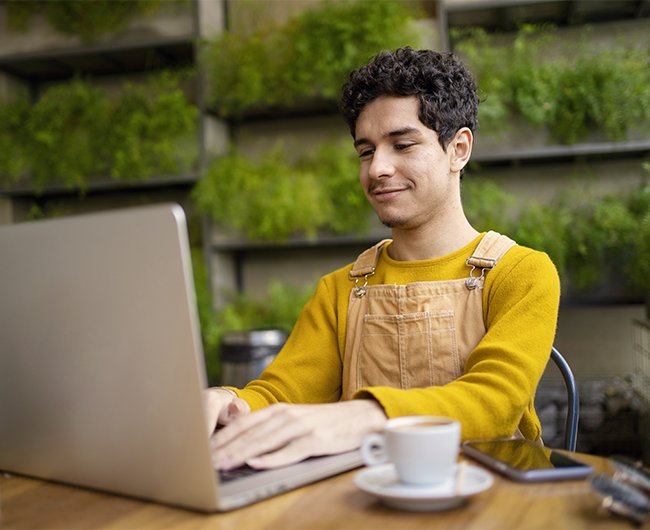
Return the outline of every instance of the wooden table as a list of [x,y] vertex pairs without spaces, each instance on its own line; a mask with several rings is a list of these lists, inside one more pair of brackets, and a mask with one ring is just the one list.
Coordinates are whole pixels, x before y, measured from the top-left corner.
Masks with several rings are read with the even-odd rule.
[[[373,497],[355,487],[352,481],[354,471],[230,512],[208,515],[160,505],[17,476],[0,476],[0,529],[31,528],[47,529],[62,528],[203,528],[236,529],[448,529],[569,529],[634,528],[629,522],[616,516],[604,517],[597,515],[598,501],[590,492],[586,481],[577,481],[528,485],[518,484],[496,474],[492,488],[472,498],[464,506],[445,512],[416,513],[396,510],[384,506]],[[576,456],[594,465],[597,472],[611,472],[604,458],[585,455]]]

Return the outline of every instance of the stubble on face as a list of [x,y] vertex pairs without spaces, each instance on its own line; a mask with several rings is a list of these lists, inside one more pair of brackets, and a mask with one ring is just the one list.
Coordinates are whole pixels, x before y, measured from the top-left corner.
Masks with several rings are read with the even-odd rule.
[[[383,212],[375,207],[375,211],[380,222],[386,227],[391,229],[395,228],[405,230],[414,229],[418,225],[408,215],[395,215],[391,216],[387,212]],[[367,195],[371,197],[380,192],[387,186],[380,182],[374,182],[368,189]],[[409,182],[400,184],[402,187],[411,189],[413,188],[413,184]]]
[[405,217],[407,216],[399,217],[395,216],[391,218],[383,218],[377,211],[377,215],[381,223],[386,227],[390,229],[411,230],[416,228],[420,225],[412,219]]

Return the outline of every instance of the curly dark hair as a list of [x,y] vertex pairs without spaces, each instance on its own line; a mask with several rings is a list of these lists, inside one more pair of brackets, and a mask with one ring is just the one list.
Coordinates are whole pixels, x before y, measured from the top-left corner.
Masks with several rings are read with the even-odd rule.
[[477,84],[468,69],[450,53],[440,53],[429,50],[416,51],[409,47],[397,49],[394,53],[388,52],[381,52],[374,57],[370,63],[352,72],[344,85],[340,107],[344,118],[348,124],[351,134],[355,138],[356,121],[367,104],[383,95],[402,97],[417,96],[420,102],[419,120],[425,125],[438,133],[439,144],[445,150],[460,128],[467,127],[474,133],[478,125],[478,109],[479,101]]

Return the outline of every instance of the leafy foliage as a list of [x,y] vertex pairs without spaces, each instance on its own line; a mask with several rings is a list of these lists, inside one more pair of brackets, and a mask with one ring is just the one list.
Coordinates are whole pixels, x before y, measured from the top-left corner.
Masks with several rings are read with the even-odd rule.
[[3,0],[7,7],[9,26],[18,31],[24,31],[33,15],[40,12],[44,14],[51,26],[61,33],[71,35],[79,35],[86,43],[95,40],[106,34],[123,30],[133,18],[139,15],[150,15],[157,11],[162,4],[164,0],[93,0],[91,10],[88,0]]
[[272,280],[265,296],[257,298],[241,294],[219,311],[212,309],[212,299],[203,252],[199,249],[193,249],[192,254],[195,283],[207,372],[211,382],[217,384],[220,376],[220,344],[224,333],[231,331],[242,331],[260,329],[278,329],[290,334],[301,311],[315,290],[315,283],[309,283],[300,289],[283,283],[278,280]]
[[25,126],[29,116],[31,105],[26,94],[23,94],[10,104],[0,104],[0,182],[16,182],[28,164],[27,153],[22,147],[26,144],[28,133]]
[[[111,116],[111,125],[107,143],[111,153],[110,173],[113,178],[120,179],[145,178],[155,173],[162,174],[174,174],[191,167],[198,155],[196,148],[197,109],[187,99],[179,85],[181,78],[169,72],[164,72],[155,78],[155,82],[142,86],[125,83],[123,96],[115,107]],[[193,139],[194,149],[184,148],[181,152],[175,143],[189,137]]]
[[250,240],[282,241],[292,235],[303,234],[314,238],[319,230],[327,230],[337,234],[366,230],[369,214],[372,210],[358,183],[358,164],[354,152],[339,144],[323,144],[313,159],[304,160],[293,167],[288,165],[283,149],[280,144],[258,164],[235,152],[228,156],[216,159],[194,190],[193,195],[200,210],[211,215],[217,224],[231,227],[244,232]]
[[226,32],[211,43],[205,57],[211,88],[210,103],[222,117],[238,117],[251,107],[289,104],[297,99],[315,97],[336,98],[349,72],[365,63],[378,51],[408,45],[417,46],[420,38],[410,23],[416,16],[407,3],[396,0],[385,0],[374,2],[344,0],[339,2],[323,1],[318,9],[304,10],[295,15],[282,27],[269,25],[248,35]]
[[109,123],[106,119],[110,106],[109,100],[97,89],[79,79],[76,79],[66,85],[54,87],[35,105],[31,108],[24,124],[26,130],[22,136],[26,139],[26,143],[16,147],[25,153],[24,159],[27,163],[25,170],[30,171],[34,188],[40,190],[48,183],[53,176],[60,177],[63,182],[71,186],[83,186],[87,176],[102,173],[106,154],[103,141],[108,131]]
[[[650,181],[631,197],[630,204],[630,211],[635,220],[635,229],[631,234],[632,248],[632,252],[625,270],[630,281],[634,285],[645,291],[646,295],[650,300]],[[650,164],[646,163],[644,167],[650,174]]]
[[559,53],[549,53],[550,45],[559,45],[553,30],[548,27],[539,28],[524,26],[517,34],[512,46],[496,44],[495,37],[479,29],[453,32],[457,51],[466,58],[469,67],[475,74],[486,99],[480,111],[481,122],[491,130],[503,130],[503,124],[509,115],[520,117],[535,127],[547,127],[556,139],[569,145],[583,139],[594,129],[598,129],[610,140],[623,140],[630,129],[646,127],[650,116],[650,56],[648,44],[633,46],[622,42],[610,47],[594,45],[585,34],[578,44],[563,43]]
[[206,369],[209,375],[210,380],[218,381],[220,372],[220,362],[218,350],[221,338],[222,331],[218,325],[215,313],[212,306],[212,296],[209,281],[209,277],[203,251],[199,248],[192,248],[192,263],[200,325],[201,329]]
[[310,283],[302,288],[298,288],[284,284],[278,280],[271,280],[267,294],[259,300],[245,295],[239,295],[234,302],[226,305],[222,310],[217,313],[217,321],[224,330],[235,331],[257,329],[280,329],[290,334],[302,309],[315,290],[315,284]]
[[338,235],[356,231],[361,232],[367,229],[369,213],[373,211],[360,186],[359,179],[359,163],[358,158],[353,151],[348,151],[349,147],[348,142],[336,143],[331,142],[322,144],[314,159],[303,163],[304,170],[313,172],[316,176],[322,191],[318,193],[320,200],[326,202],[328,217],[323,227]]
[[505,234],[513,233],[514,227],[513,214],[516,210],[517,204],[516,198],[502,189],[497,182],[486,179],[474,179],[470,183],[464,184],[462,198],[464,211],[474,227],[479,231],[493,230]]
[[631,214],[626,200],[622,195],[608,195],[597,201],[586,201],[573,208],[571,221],[565,230],[565,243],[571,268],[569,272],[571,284],[579,290],[595,286],[602,282],[613,268],[620,265],[620,258],[631,242],[630,237],[634,229],[635,219]]
[[108,175],[116,179],[140,179],[155,175],[174,174],[192,167],[197,157],[197,148],[180,150],[178,143],[195,135],[197,112],[196,107],[188,102],[180,86],[183,75],[164,72],[151,78],[147,86],[138,86],[128,83],[124,85],[121,99],[113,100],[103,90],[93,87],[90,82],[77,78],[67,83],[51,87],[36,104],[31,105],[24,94],[11,102],[0,103],[0,184],[13,185],[21,176],[29,175],[34,188],[39,191],[50,182],[59,181],[69,186],[84,189],[90,177]]

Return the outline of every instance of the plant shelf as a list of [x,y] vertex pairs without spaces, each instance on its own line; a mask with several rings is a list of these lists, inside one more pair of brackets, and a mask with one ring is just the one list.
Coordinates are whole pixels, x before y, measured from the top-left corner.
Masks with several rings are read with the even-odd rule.
[[232,239],[223,241],[213,241],[211,246],[214,251],[221,252],[240,252],[278,250],[279,249],[298,250],[316,248],[323,248],[364,246],[369,247],[386,238],[390,238],[390,231],[384,233],[373,233],[360,236],[358,235],[322,235],[312,239],[305,237],[295,237],[283,242],[271,242],[267,241],[253,242]]
[[188,38],[155,40],[145,43],[122,43],[118,44],[89,46],[82,48],[4,56],[0,56],[0,71],[31,83],[38,83],[68,79],[76,74],[98,76],[143,72],[163,68],[192,66],[195,61],[195,53],[193,41]]
[[547,22],[562,26],[636,19],[650,16],[650,3],[646,1],[628,0],[619,0],[607,2],[588,0],[493,0],[465,2],[454,0],[445,2],[444,11],[448,26],[458,28],[474,26],[480,26],[488,30],[499,30],[512,31],[521,23],[537,24]]
[[643,140],[639,141],[586,143],[569,145],[558,145],[529,149],[518,149],[500,152],[483,153],[479,152],[472,155],[471,162],[478,163],[483,167],[551,163],[572,161],[577,158],[592,160],[602,160],[637,157],[641,158],[650,156],[650,140]]
[[253,107],[244,111],[241,115],[221,117],[216,109],[207,107],[206,111],[215,116],[224,119],[233,125],[244,123],[265,122],[288,119],[315,117],[334,115],[340,115],[340,110],[337,101],[331,99],[321,98],[309,98],[282,105],[276,105],[265,107]]
[[19,184],[9,188],[0,188],[0,195],[15,197],[27,197],[61,195],[75,195],[81,192],[88,194],[94,194],[118,191],[135,191],[167,187],[187,187],[192,186],[200,180],[200,174],[191,173],[186,175],[168,176],[155,176],[147,179],[129,180],[119,180],[100,179],[89,182],[84,189],[74,186],[66,185],[62,183],[45,186],[41,191],[37,191],[26,183]]

